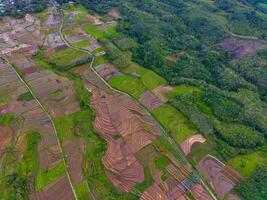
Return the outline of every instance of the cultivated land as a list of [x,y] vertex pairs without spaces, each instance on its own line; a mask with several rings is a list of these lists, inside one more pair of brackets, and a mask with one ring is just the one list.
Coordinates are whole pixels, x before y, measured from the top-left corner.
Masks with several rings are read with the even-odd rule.
[[[129,50],[134,45],[132,40],[116,30],[118,13],[116,9],[104,17],[87,11],[83,6],[66,5],[63,10],[53,7],[39,14],[29,15],[22,19],[5,18],[1,23],[0,35],[1,39],[0,86],[0,198],[53,199],[140,199],[144,200],[185,199],[205,200],[214,199],[227,199],[236,200],[240,199],[233,187],[246,177],[251,176],[257,167],[266,164],[266,150],[265,145],[254,152],[237,155],[226,161],[220,153],[215,138],[205,132],[210,128],[200,129],[198,123],[206,124],[205,119],[189,115],[181,105],[182,97],[193,96],[194,103],[206,113],[208,120],[213,120],[217,130],[228,133],[224,128],[212,115],[214,107],[202,99],[206,89],[199,86],[189,86],[185,84],[176,86],[169,86],[166,80],[154,72],[135,63]],[[260,50],[265,47],[256,41],[245,41],[233,36],[218,45],[232,53],[233,62]],[[255,130],[239,125],[232,124],[231,134],[240,129],[249,134]],[[224,98],[222,103],[229,103]]]

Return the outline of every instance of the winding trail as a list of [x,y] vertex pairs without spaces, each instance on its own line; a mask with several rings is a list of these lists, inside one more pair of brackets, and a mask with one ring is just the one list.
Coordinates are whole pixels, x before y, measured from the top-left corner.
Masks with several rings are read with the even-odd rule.
[[68,170],[68,165],[66,160],[64,154],[61,143],[60,143],[57,131],[55,125],[54,121],[49,112],[43,105],[36,95],[35,94],[31,87],[23,78],[20,74],[18,69],[7,59],[1,56],[0,55],[0,59],[1,59],[9,66],[10,66],[15,73],[16,75],[19,79],[25,86],[34,98],[38,104],[47,116],[49,119],[53,127],[54,131],[57,141],[60,151],[61,156],[66,170],[65,170],[68,180],[69,183],[71,187],[72,192],[75,198],[75,200],[78,200],[78,198],[75,190],[70,177]]
[[198,179],[204,186],[214,200],[218,200],[217,199],[213,192],[205,182],[205,179],[200,176],[198,172],[194,169],[190,162],[187,159],[181,150],[174,141],[169,135],[157,121],[154,117],[147,109],[131,96],[128,94],[122,91],[118,90],[114,88],[103,78],[99,74],[94,67],[95,57],[91,52],[85,49],[73,46],[65,37],[64,32],[63,34],[64,18],[64,12],[62,9],[58,8],[60,13],[60,17],[61,21],[59,31],[60,36],[63,41],[69,48],[86,53],[92,58],[90,65],[89,65],[91,69],[95,74],[97,76],[113,91],[120,94],[128,96],[135,103],[143,109],[153,120],[162,131],[163,135],[174,148],[180,157],[181,160],[188,165],[194,174]]

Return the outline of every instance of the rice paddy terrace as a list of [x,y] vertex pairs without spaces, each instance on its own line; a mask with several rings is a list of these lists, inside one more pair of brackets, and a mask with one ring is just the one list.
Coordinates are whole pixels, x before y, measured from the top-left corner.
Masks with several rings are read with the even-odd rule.
[[[117,20],[120,16],[115,8],[105,17],[89,12],[82,7],[70,5],[63,10],[53,7],[41,13],[32,15],[28,14],[22,19],[5,18],[0,25],[0,52],[1,56],[0,69],[0,199],[61,199],[131,199],[154,200],[198,200],[227,199],[236,200],[240,199],[232,188],[244,178],[234,168],[209,154],[209,150],[213,151],[208,140],[193,127],[189,125],[186,117],[175,109],[169,102],[170,98],[178,93],[199,92],[200,88],[183,86],[172,87],[161,77],[155,73],[138,65],[131,60],[131,55],[123,45],[131,43],[116,31]],[[237,59],[263,47],[250,41],[247,50],[240,52],[232,48],[233,44],[240,45],[239,41],[233,39],[222,42],[221,47],[237,52],[232,59]],[[108,45],[116,53],[118,66],[109,62]],[[126,62],[128,67],[117,67]],[[202,153],[203,148],[210,148]]]

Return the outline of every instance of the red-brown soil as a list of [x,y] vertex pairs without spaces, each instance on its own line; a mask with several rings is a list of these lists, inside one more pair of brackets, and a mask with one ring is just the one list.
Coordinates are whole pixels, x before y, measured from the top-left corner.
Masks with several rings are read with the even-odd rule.
[[[75,198],[73,194],[67,178],[68,177],[64,176],[60,178],[55,182],[48,186],[44,188],[40,191],[35,193],[34,192],[30,190],[31,194],[30,192],[29,199],[32,200],[71,200],[75,200]],[[35,186],[30,186],[33,187]]]
[[11,146],[12,137],[13,133],[11,129],[8,127],[6,127],[0,126],[0,151],[6,149],[10,144]]
[[139,162],[135,157],[133,153],[132,153],[127,145],[122,139],[119,139],[114,141],[112,140],[108,141],[108,147],[106,152],[102,159],[104,165],[106,169],[109,173],[106,174],[111,178],[112,183],[120,190],[127,192],[131,190],[135,185],[136,183],[140,183],[144,181],[144,173],[142,165]]
[[164,103],[165,103],[169,100],[164,96],[164,93],[166,93],[172,90],[173,88],[170,86],[160,86],[156,88],[151,91]]
[[142,195],[140,199],[141,200],[168,200],[168,197],[167,196],[161,189],[158,185],[154,183],[154,184],[145,190]]
[[[155,140],[156,136],[161,134],[161,130],[156,125],[154,121],[128,97],[120,94],[108,94],[101,92],[94,86],[90,85],[90,83],[86,82],[86,88],[93,93],[93,97],[91,103],[97,114],[94,123],[95,130],[108,142],[108,147],[102,159],[106,169],[106,173],[116,188],[120,191],[128,192],[138,183],[144,182],[144,174],[143,167],[135,157],[134,153],[138,151]],[[88,79],[91,81],[96,79]]]
[[212,186],[213,186],[216,193],[217,193],[218,197],[223,198],[226,194],[232,190],[236,183],[240,181],[242,178],[239,173],[229,166],[226,166],[215,158],[211,156],[205,156],[197,165],[197,169],[210,181]]
[[191,147],[192,149],[193,144],[198,143],[204,143],[206,140],[202,135],[198,134],[196,135],[194,135],[190,137],[181,143],[180,146],[182,150],[185,154],[186,155],[188,155],[191,151]]
[[65,153],[68,164],[68,171],[70,175],[73,184],[75,184],[81,182],[84,178],[82,171],[83,169],[83,158],[84,148],[84,144],[82,140],[71,139],[71,140],[64,141],[63,145],[64,147],[64,153]]
[[147,109],[151,111],[163,104],[164,103],[149,90],[147,90],[140,96],[139,100]]
[[196,200],[213,200],[213,199],[208,193],[204,187],[202,186],[203,185],[198,183],[196,184],[192,187],[190,191],[191,191],[193,195]]
[[168,195],[169,199],[177,199],[185,194],[186,192],[183,187],[178,181],[171,177],[169,178],[165,181],[167,188],[166,187],[167,193],[167,197]]
[[116,67],[115,67],[111,64],[102,64],[96,68],[97,72],[105,79],[108,80],[114,77],[119,75],[120,73]]
[[232,54],[232,59],[235,60],[239,59],[247,55],[252,54],[264,48],[264,45],[256,41],[252,40],[242,40],[235,38],[227,38],[229,39],[225,39],[219,46]]

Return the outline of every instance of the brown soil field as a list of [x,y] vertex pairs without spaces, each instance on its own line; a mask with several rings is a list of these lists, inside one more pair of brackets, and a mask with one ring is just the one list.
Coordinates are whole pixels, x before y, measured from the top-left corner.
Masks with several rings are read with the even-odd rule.
[[196,184],[192,187],[190,191],[191,191],[193,195],[196,200],[211,200],[213,199],[207,192],[202,185],[203,184],[196,183],[198,184]]
[[13,133],[12,129],[8,127],[4,127],[0,125],[0,151],[4,150],[11,144]]
[[[144,181],[144,174],[142,165],[139,162],[135,157],[133,153],[132,153],[127,145],[122,139],[117,139],[119,140],[111,141],[113,140],[108,141],[108,147],[106,152],[102,159],[107,171],[111,172],[108,175],[111,179],[112,183],[120,190],[127,192],[128,192],[134,187],[136,183],[140,183]],[[111,173],[115,176],[110,176]]]
[[[32,200],[71,200],[75,200],[75,197],[74,197],[70,186],[68,180],[66,176],[60,177],[57,181],[46,187],[41,190],[42,191],[36,192],[30,190],[30,194],[29,199]],[[31,188],[35,187],[33,186],[29,187]]]
[[232,190],[236,183],[240,181],[242,178],[239,173],[229,166],[226,166],[215,158],[210,156],[206,156],[196,165],[197,169],[210,181],[212,186],[213,186],[216,193],[217,193],[218,197],[222,198],[228,193]]
[[164,103],[165,103],[169,100],[164,96],[164,93],[171,91],[173,88],[170,86],[160,86],[156,88],[151,91]]
[[153,184],[153,185],[146,189],[143,193],[140,199],[141,200],[168,200],[169,198],[167,196],[161,189],[157,184]]
[[114,77],[119,75],[120,73],[117,68],[116,68],[111,64],[102,64],[96,68],[97,72],[106,80],[108,80]]
[[258,41],[250,40],[242,40],[235,38],[229,38],[227,39],[226,39],[220,44],[219,45],[221,48],[231,53],[232,55],[232,59],[235,60],[239,59],[249,54],[252,54],[266,47]]
[[83,141],[78,139],[73,139],[65,141],[64,142],[63,144],[64,148],[64,152],[66,156],[68,164],[68,170],[73,184],[76,184],[81,182],[84,178],[82,170],[83,170],[83,161],[84,145]]
[[163,104],[163,102],[149,90],[147,90],[140,96],[139,101],[143,105],[150,111],[151,111],[157,108],[161,105]]
[[198,134],[196,135],[194,135],[190,137],[181,143],[180,146],[182,150],[185,154],[186,155],[188,155],[191,151],[192,146],[196,143],[204,143],[206,140],[202,135]]

